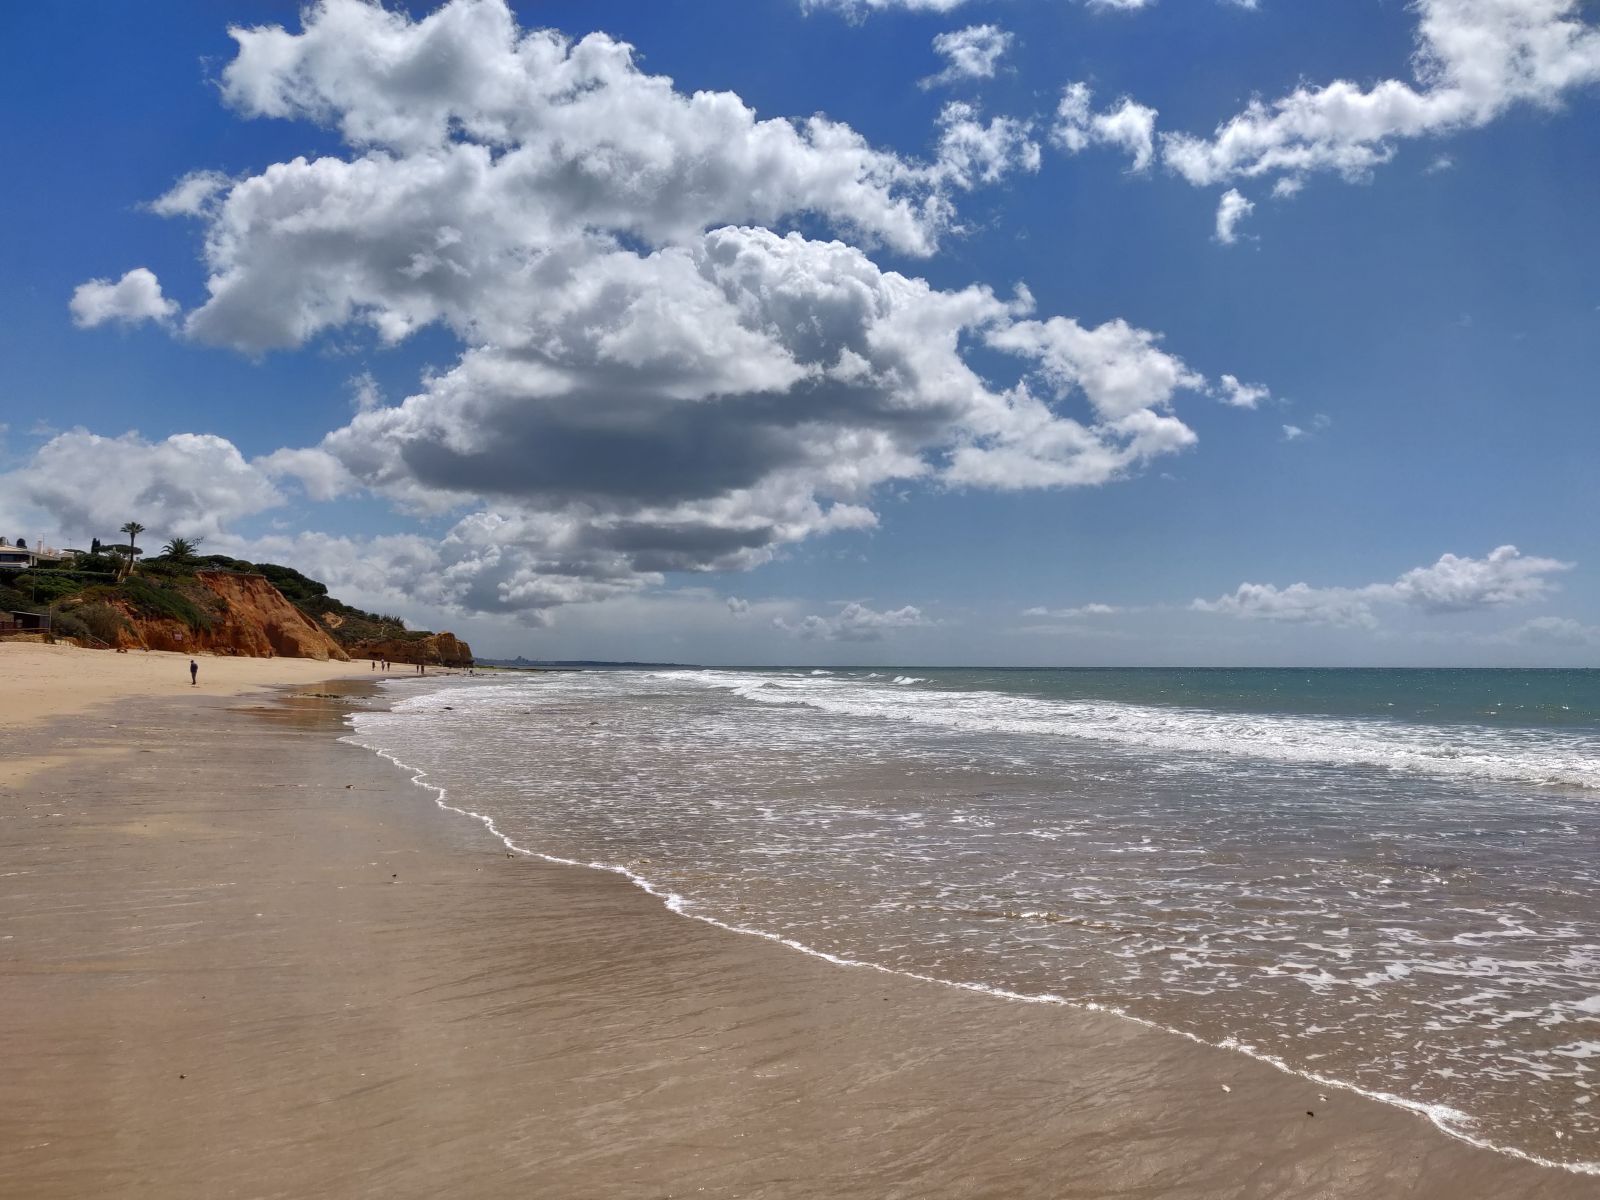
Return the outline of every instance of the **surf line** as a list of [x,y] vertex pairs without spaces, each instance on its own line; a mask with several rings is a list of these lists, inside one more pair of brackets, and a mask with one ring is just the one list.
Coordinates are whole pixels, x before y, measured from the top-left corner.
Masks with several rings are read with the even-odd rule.
[[[1581,1175],[1600,1177],[1600,1161],[1558,1161],[1489,1140],[1472,1132],[1473,1117],[1447,1105],[1429,1104],[1293,1067],[1279,1058],[1231,1038],[1215,1044],[1183,1029],[1174,1028],[1099,1002],[1075,1001],[1052,993],[1026,994],[971,981],[949,980],[837,955],[770,931],[734,924],[692,911],[688,898],[661,888],[645,877],[619,864],[566,858],[521,845],[501,830],[491,815],[450,803],[446,787],[428,781],[428,772],[400,759],[392,750],[362,740],[358,714],[348,714],[354,731],[338,740],[374,753],[409,774],[411,783],[431,793],[438,808],[476,821],[512,853],[557,865],[584,868],[618,875],[662,903],[669,912],[736,934],[759,938],[840,967],[862,969],[1020,1003],[1053,1006],[1106,1014],[1213,1049],[1235,1052],[1297,1078],[1364,1097],[1425,1118],[1442,1133],[1472,1146],[1533,1164]],[[441,689],[433,695],[469,689]]]

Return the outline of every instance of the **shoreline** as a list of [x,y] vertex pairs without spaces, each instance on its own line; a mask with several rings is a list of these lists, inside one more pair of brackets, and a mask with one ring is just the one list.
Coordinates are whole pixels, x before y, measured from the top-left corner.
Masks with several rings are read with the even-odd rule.
[[[1587,1162],[1575,1164],[1548,1159],[1520,1149],[1501,1145],[1470,1132],[1471,1117],[1452,1108],[1413,1100],[1394,1093],[1378,1092],[1347,1081],[1299,1069],[1275,1057],[1243,1045],[1211,1042],[1195,1034],[1106,1005],[1083,1003],[1053,994],[1026,994],[975,982],[946,979],[831,953],[769,930],[734,924],[688,910],[686,898],[623,866],[561,857],[522,845],[500,829],[492,816],[448,802],[448,789],[428,781],[427,772],[385,751],[365,747],[411,776],[411,783],[433,794],[439,809],[477,822],[494,838],[515,853],[550,864],[615,875],[659,902],[665,911],[732,934],[759,939],[840,968],[862,970],[976,994],[1004,1002],[1062,1008],[1073,1012],[1103,1014],[1212,1050],[1235,1054],[1270,1067],[1297,1081],[1334,1089],[1426,1121],[1435,1132],[1471,1147],[1538,1167],[1581,1177],[1600,1177],[1600,1166]],[[362,746],[352,735],[343,740]]]
[[179,697],[144,704],[133,719],[110,705],[43,731],[60,766],[1,792],[0,887],[10,916],[0,934],[0,1051],[19,1068],[0,1080],[0,1169],[24,1195],[521,1195],[531,1183],[557,1195],[658,1196],[693,1190],[727,1196],[1100,1196],[1116,1190],[1154,1196],[1587,1195],[1582,1178],[1475,1149],[1380,1103],[1341,1093],[1320,1102],[1315,1082],[1112,1015],[995,998],[888,972],[852,971],[678,913],[613,873],[514,856],[375,753],[341,740],[350,703],[319,696]]

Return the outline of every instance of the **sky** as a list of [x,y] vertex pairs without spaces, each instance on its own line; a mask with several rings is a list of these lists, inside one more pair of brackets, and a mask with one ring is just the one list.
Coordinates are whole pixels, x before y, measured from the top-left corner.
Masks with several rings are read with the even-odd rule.
[[715,0],[658,2],[160,0],[152,4],[4,5],[0,19],[0,155],[14,167],[0,202],[0,535],[78,547],[137,518],[148,542],[201,537],[204,550],[301,568],[348,602],[465,636],[480,655],[734,663],[1080,665],[1600,665],[1600,11],[1577,0]]

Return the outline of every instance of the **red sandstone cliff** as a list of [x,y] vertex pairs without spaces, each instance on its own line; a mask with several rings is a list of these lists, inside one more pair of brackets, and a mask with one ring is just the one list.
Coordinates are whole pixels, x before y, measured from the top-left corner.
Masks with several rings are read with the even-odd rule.
[[258,575],[206,571],[198,573],[195,579],[218,599],[220,612],[210,629],[196,630],[180,620],[137,615],[126,604],[117,604],[127,618],[126,628],[119,638],[119,648],[207,652],[254,657],[272,656],[346,661],[351,657],[329,634],[287,600],[268,580]]
[[420,663],[454,667],[470,667],[474,661],[470,646],[449,632],[429,634],[423,637],[397,638],[361,641],[349,647],[351,657],[365,659],[385,659],[392,662],[410,664]]

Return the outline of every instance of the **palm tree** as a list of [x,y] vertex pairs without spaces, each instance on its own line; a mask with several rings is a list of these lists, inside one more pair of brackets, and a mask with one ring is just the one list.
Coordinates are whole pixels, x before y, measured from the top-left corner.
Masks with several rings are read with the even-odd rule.
[[137,536],[147,528],[135,520],[131,520],[120,527],[120,531],[126,533],[129,539],[129,550],[127,570],[128,575],[132,573],[136,556],[139,552],[136,543]]
[[180,537],[173,537],[163,548],[163,553],[168,557],[179,562],[191,560],[203,539],[199,538],[191,539]]

